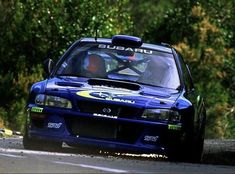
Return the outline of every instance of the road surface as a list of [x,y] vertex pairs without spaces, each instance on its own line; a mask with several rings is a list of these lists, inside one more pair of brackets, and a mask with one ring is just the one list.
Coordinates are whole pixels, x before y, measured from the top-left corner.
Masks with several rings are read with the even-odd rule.
[[222,174],[234,174],[235,170],[234,155],[235,141],[225,141],[207,140],[205,144],[205,157],[202,164],[197,164],[177,162],[169,162],[163,156],[158,157],[154,156],[145,157],[144,155],[140,156],[134,156],[134,154],[110,154],[105,152],[99,153],[90,153],[79,152],[64,145],[62,152],[53,152],[37,151],[23,150],[22,138],[0,138],[0,173],[156,173],[163,174],[161,173],[192,174]]

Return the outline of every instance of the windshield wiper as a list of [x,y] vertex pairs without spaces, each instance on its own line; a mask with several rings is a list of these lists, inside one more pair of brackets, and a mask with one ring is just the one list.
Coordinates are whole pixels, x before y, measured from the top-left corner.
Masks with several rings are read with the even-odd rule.
[[128,82],[135,83],[139,85],[151,86],[161,88],[167,88],[165,87],[156,85],[147,83],[144,83],[139,81],[135,81],[123,79],[115,79],[115,80]]
[[72,77],[82,77],[87,78],[87,77],[76,74],[56,74],[55,77],[63,77],[63,76],[67,77],[71,76]]
[[144,82],[135,81],[124,79],[113,79],[111,80],[121,81],[128,82],[138,85],[142,85],[151,86],[155,87],[164,88],[164,87],[151,84],[143,83]]

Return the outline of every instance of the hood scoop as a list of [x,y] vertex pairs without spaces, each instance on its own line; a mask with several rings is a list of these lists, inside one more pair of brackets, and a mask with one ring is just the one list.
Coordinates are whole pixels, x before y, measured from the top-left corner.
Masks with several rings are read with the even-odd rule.
[[116,88],[122,88],[132,90],[138,91],[141,88],[140,85],[134,83],[126,82],[115,80],[99,79],[89,79],[88,82],[88,84],[92,86],[95,85],[102,86],[106,86]]
[[59,86],[65,86],[76,87],[80,87],[84,86],[84,85],[80,83],[66,82],[56,82],[55,84]]

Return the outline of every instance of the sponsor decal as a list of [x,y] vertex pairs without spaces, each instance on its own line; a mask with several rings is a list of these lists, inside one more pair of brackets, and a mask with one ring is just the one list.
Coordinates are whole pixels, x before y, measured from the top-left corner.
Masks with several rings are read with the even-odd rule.
[[183,126],[179,125],[168,124],[168,129],[171,130],[181,130],[181,127]]
[[152,50],[148,50],[139,48],[133,48],[120,46],[116,46],[101,44],[99,44],[98,47],[99,48],[114,50],[127,51],[135,52],[138,53],[153,54],[153,51]]
[[118,102],[122,102],[126,103],[135,104],[135,101],[126,99],[119,98],[122,96],[127,96],[130,94],[126,93],[116,93],[105,91],[80,91],[76,93],[78,95],[82,97],[90,98],[94,99],[105,100]]
[[48,123],[47,127],[50,128],[59,129],[61,127],[62,123],[56,123],[48,122]]
[[109,108],[104,108],[102,109],[103,113],[109,113],[107,114],[111,113],[112,110]]
[[103,114],[94,113],[93,116],[102,117],[104,117],[116,119],[119,117],[116,116]]
[[144,136],[144,141],[152,142],[156,142],[158,140],[159,136],[153,136],[148,135]]
[[43,112],[43,108],[39,107],[32,107],[31,110],[31,112],[42,113]]

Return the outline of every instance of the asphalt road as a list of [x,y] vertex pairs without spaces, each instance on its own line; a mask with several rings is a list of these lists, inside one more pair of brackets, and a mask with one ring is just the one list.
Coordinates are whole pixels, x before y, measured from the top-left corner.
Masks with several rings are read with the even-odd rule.
[[235,141],[231,140],[227,140],[223,141],[219,140],[206,140],[205,145],[205,156],[202,164],[198,164],[175,162],[169,162],[163,157],[155,155],[149,156],[136,156],[133,154],[110,154],[106,152],[99,153],[83,152],[79,152],[78,150],[72,149],[64,145],[62,152],[51,152],[35,151],[23,150],[22,138],[0,138],[0,173],[156,173],[160,174],[165,173],[188,174],[200,173],[201,174],[235,174]]

